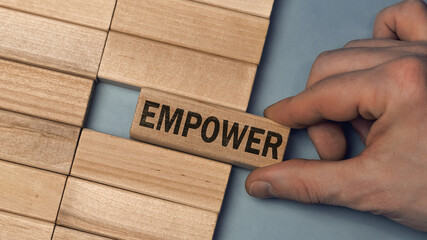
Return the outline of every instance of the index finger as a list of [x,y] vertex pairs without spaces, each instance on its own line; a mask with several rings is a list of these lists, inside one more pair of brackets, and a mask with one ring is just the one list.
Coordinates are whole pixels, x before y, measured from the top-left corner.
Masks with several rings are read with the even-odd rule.
[[265,116],[281,124],[294,128],[304,128],[321,122],[325,120],[340,121],[349,121],[361,116],[367,119],[376,119],[380,117],[384,111],[385,107],[384,98],[380,98],[376,97],[374,82],[379,76],[378,72],[381,69],[374,68],[370,69],[351,72],[326,78],[313,85],[294,97],[287,98],[280,101],[267,108],[264,113]]

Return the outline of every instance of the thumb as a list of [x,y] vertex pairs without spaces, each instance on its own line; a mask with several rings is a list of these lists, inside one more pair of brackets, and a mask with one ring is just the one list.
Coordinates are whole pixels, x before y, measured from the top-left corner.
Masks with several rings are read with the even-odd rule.
[[364,176],[361,161],[360,156],[352,159],[341,161],[323,161],[296,159],[290,160],[262,168],[255,169],[248,177],[245,184],[246,190],[251,196],[261,198],[275,197],[307,203],[319,203],[357,208],[357,199],[363,199],[366,184],[369,180],[369,176]]

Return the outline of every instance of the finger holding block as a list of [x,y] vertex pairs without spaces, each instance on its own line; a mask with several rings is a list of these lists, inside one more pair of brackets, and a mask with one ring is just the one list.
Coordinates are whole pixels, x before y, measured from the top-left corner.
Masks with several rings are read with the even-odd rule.
[[140,94],[130,133],[131,138],[181,151],[209,158],[242,167],[252,169],[281,162],[284,154],[290,129],[265,118],[246,113],[209,104],[188,98],[148,88],[142,88]]

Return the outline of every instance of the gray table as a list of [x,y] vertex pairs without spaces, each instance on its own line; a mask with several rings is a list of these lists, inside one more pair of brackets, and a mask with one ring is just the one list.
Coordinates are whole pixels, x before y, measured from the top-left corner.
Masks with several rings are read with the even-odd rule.
[[[395,0],[291,0],[276,0],[271,18],[271,23],[262,59],[255,81],[248,112],[261,116],[265,107],[285,97],[294,95],[303,90],[312,63],[318,54],[329,49],[339,48],[352,39],[369,38],[376,14],[381,9],[396,2]],[[307,205],[294,202],[275,199],[269,200],[258,200],[247,195],[244,189],[244,183],[249,170],[233,167],[222,210],[215,235],[216,239],[355,239],[427,239],[427,234],[409,229],[383,217],[339,207],[316,205]],[[96,88],[86,127],[99,131],[122,137],[127,138],[139,92],[105,83],[99,83]],[[306,130],[292,131],[285,159],[296,158],[318,158],[317,154],[307,135]],[[353,132],[348,129],[350,145],[349,156],[353,156],[363,150],[363,146]]]

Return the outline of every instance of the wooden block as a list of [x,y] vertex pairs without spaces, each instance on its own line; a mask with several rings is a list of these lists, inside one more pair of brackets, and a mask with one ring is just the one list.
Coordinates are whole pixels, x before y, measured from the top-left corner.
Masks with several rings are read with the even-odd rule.
[[50,240],[52,235],[54,224],[13,214],[0,211],[0,239],[5,240],[16,240],[20,239],[31,240]]
[[69,174],[71,163],[72,163],[80,131],[80,128],[50,121],[3,110],[0,110],[0,159],[40,168],[65,174]]
[[51,0],[0,0],[0,6],[18,10],[42,16],[82,25],[108,31],[115,4],[115,0],[93,0],[89,1],[83,0],[69,0],[65,1]]
[[111,238],[108,238],[102,237],[95,235],[75,230],[59,226],[55,226],[54,234],[52,240],[75,240],[79,239],[90,240],[107,240]]
[[274,0],[192,0],[198,2],[199,2],[232,10],[245,13],[254,15],[266,18],[270,18],[271,11],[273,6]]
[[127,239],[211,239],[216,225],[217,214],[212,212],[162,200],[123,190],[70,177],[67,182],[66,188],[60,210],[57,224],[75,229],[97,234],[114,238]]
[[148,87],[170,92],[244,111],[246,111],[250,96],[257,68],[255,64],[245,63],[175,46],[111,31],[108,37],[98,76],[102,79],[139,87]]
[[141,0],[137,1],[129,0],[118,0],[111,27],[112,30],[123,32],[172,44],[213,54],[248,62],[258,64],[261,56],[269,24],[269,20],[264,18],[228,10],[207,5],[192,1],[174,0]]
[[5,211],[54,223],[57,214],[59,205],[65,182],[66,176],[32,168],[7,162],[0,161],[0,211]]
[[0,8],[0,57],[31,64],[95,79],[106,38],[106,32],[99,30],[60,21],[4,8]]
[[93,80],[87,79],[36,67],[0,59],[0,108],[22,113],[34,116],[81,127],[83,125],[93,85]]
[[229,177],[231,166],[226,164],[152,145],[108,135],[90,130],[84,129],[81,135],[71,174],[75,176],[149,195],[155,197],[219,213]]
[[142,88],[138,102],[130,133],[132,138],[186,152],[243,167],[250,168],[262,167],[282,161],[289,133],[289,128],[278,124],[268,119],[242,112],[200,102],[187,98],[147,88]]

